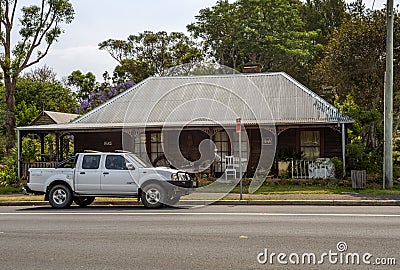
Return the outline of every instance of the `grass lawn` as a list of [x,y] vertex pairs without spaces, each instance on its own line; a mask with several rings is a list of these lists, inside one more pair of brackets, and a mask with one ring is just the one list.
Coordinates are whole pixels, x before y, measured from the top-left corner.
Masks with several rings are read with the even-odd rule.
[[[400,184],[394,184],[393,189],[387,190],[382,189],[381,185],[372,183],[368,185],[365,189],[353,189],[350,184],[339,185],[330,183],[318,183],[318,180],[313,180],[311,183],[306,181],[302,182],[297,182],[289,180],[286,180],[281,183],[277,182],[272,183],[268,182],[264,182],[262,186],[254,194],[262,194],[266,195],[277,194],[335,194],[348,193],[371,194],[400,194]],[[243,193],[247,195],[250,181],[247,179],[243,179]],[[224,189],[222,184],[220,189],[217,184],[213,190],[214,192],[223,191]],[[240,189],[239,184],[229,193],[239,193]]]
[[6,194],[21,193],[22,189],[22,187],[17,187],[17,188],[12,186],[9,186],[5,187],[0,187],[0,194]]

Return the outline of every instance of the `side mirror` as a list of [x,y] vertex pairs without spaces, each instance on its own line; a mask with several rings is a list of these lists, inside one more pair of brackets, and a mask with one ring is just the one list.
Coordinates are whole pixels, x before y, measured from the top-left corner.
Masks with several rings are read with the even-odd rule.
[[135,168],[133,164],[131,163],[127,163],[126,166],[128,170],[135,170]]

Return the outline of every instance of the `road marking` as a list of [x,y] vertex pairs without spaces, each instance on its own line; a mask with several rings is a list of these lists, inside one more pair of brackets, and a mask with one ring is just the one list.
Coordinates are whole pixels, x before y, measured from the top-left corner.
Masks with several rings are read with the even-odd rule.
[[184,212],[133,212],[135,213],[129,212],[122,213],[120,212],[39,212],[31,213],[33,212],[18,213],[12,212],[8,213],[3,211],[0,216],[22,216],[26,215],[29,216],[52,215],[59,216],[66,215],[97,216],[111,215],[120,216],[183,216],[187,215],[192,216],[277,216],[292,217],[312,216],[325,217],[400,217],[400,214],[362,214],[340,213],[276,213],[235,213],[215,212],[209,213],[201,212],[199,213],[193,212],[194,213]]

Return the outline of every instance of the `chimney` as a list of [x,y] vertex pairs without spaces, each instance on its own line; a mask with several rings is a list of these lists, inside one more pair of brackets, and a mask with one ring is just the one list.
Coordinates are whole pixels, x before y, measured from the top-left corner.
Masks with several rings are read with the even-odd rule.
[[261,64],[244,64],[242,68],[242,73],[261,73]]

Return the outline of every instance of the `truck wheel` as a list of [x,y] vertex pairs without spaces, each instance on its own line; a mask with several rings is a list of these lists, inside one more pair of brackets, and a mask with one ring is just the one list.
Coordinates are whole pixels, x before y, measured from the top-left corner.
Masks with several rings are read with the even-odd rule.
[[141,194],[141,199],[144,206],[148,208],[159,208],[163,206],[163,202],[165,202],[166,193],[164,189],[158,184],[148,184],[143,188],[143,192]]
[[76,204],[82,207],[85,207],[91,204],[95,199],[95,197],[83,196],[79,196],[81,197],[75,197],[73,200],[75,203]]
[[54,185],[56,186],[52,187],[49,193],[49,202],[53,208],[63,208],[68,207],[71,205],[72,201],[72,193],[69,188],[64,185]]

